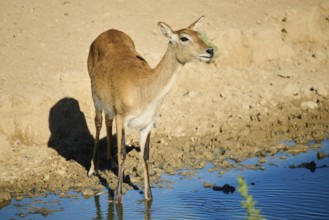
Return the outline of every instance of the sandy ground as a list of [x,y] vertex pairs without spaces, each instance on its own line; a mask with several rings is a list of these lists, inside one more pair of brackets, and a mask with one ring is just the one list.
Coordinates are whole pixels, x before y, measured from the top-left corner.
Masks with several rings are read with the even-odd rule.
[[[209,162],[216,164],[215,171],[220,172],[232,166],[226,159],[239,161],[252,156],[262,157],[288,148],[282,144],[283,140],[297,140],[296,152],[308,149],[304,144],[311,140],[317,141],[328,137],[329,119],[329,2],[325,0],[311,1],[306,0],[276,1],[266,0],[206,1],[198,0],[192,1],[182,0],[122,1],[102,0],[93,2],[76,0],[48,1],[3,0],[0,4],[0,42],[1,46],[0,89],[0,192],[11,192],[16,199],[52,190],[65,192],[69,189],[98,191],[104,183],[115,189],[116,176],[106,168],[108,163],[104,157],[101,165],[105,168],[100,177],[87,178],[95,130],[93,122],[94,112],[86,63],[90,43],[103,31],[114,28],[124,31],[135,41],[137,49],[153,67],[158,63],[165,51],[167,43],[156,27],[157,21],[164,21],[176,29],[185,27],[202,15],[207,16],[202,29],[217,48],[218,56],[212,64],[192,63],[186,65],[178,81],[166,99],[160,112],[157,127],[152,133],[150,171],[154,185],[163,172],[172,173],[183,167],[198,168]],[[134,131],[128,131],[129,153],[126,164],[126,175],[130,176],[130,184],[125,184],[126,189],[135,185],[140,186],[142,172],[138,152],[138,140]],[[102,138],[102,148],[105,153],[105,142]],[[102,137],[106,134],[103,128]]]

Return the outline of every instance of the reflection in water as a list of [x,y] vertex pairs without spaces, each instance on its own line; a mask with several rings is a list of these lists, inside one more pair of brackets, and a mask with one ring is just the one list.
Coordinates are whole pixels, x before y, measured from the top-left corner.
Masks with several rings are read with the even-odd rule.
[[[123,220],[124,218],[124,213],[123,204],[121,203],[118,204],[114,202],[114,194],[112,190],[108,190],[108,194],[107,205],[108,205],[107,210],[107,218],[105,219],[111,220],[116,219]],[[102,209],[101,204],[100,195],[96,195],[95,197],[94,195],[94,199],[96,214],[96,218],[94,219],[101,220],[105,218],[102,215]],[[151,209],[153,201],[154,200],[144,200],[144,208],[145,206],[144,215],[144,220],[148,220],[151,219]],[[107,203],[103,203],[103,205],[105,204]]]
[[313,161],[310,162],[304,162],[296,166],[297,165],[292,165],[288,167],[291,168],[305,168],[309,170],[313,173],[317,170],[315,169],[326,168],[329,166],[327,165],[317,166],[315,162]]
[[144,201],[145,207],[145,211],[144,220],[148,220],[151,219],[151,209],[153,201],[154,200],[146,200]]

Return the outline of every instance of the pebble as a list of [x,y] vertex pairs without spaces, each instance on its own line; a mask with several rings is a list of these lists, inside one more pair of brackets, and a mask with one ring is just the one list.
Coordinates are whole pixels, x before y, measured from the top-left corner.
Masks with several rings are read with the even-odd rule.
[[189,175],[189,172],[187,171],[184,171],[180,172],[181,177],[182,176],[186,176]]
[[288,158],[284,155],[283,155],[279,157],[281,158],[279,159],[284,160]]
[[92,189],[88,188],[84,189],[82,192],[82,196],[87,199],[88,198],[92,197],[94,195],[94,191]]
[[11,196],[10,193],[6,192],[0,192],[0,202],[9,201],[11,200]]
[[162,138],[161,137],[158,141],[159,144],[162,144],[167,145],[166,141]]
[[290,154],[296,155],[302,152],[306,152],[308,148],[307,146],[301,145],[298,145],[288,148],[286,152]]
[[301,108],[304,109],[314,109],[318,108],[318,104],[316,102],[310,101],[305,101],[307,102],[302,102],[301,104]]
[[212,184],[208,182],[204,182],[203,186],[205,187],[203,188],[212,188]]
[[294,95],[299,93],[300,91],[300,87],[296,84],[288,84],[284,89],[283,87],[283,91],[286,95],[287,96],[293,97]]
[[267,159],[263,157],[259,158],[258,162],[261,163],[266,163],[267,161]]
[[222,186],[213,185],[212,188],[214,191],[222,191],[227,194],[229,193],[233,193],[235,191],[235,187],[232,186],[228,184],[226,184]]
[[329,154],[327,154],[323,152],[317,152],[317,159],[320,160],[328,156],[329,156]]
[[18,201],[22,201],[24,199],[24,195],[20,194],[16,194],[18,195],[15,195],[15,200]]
[[328,96],[328,92],[323,86],[319,86],[317,89],[317,93],[320,95],[325,97]]
[[130,177],[130,182],[135,184],[138,183],[142,182],[144,180],[140,177]]

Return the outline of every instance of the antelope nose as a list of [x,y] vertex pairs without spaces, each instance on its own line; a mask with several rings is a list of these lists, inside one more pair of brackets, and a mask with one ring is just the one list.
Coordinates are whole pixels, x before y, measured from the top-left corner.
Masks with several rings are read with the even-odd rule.
[[210,48],[206,49],[206,52],[211,55],[211,58],[214,54],[214,52],[213,48]]

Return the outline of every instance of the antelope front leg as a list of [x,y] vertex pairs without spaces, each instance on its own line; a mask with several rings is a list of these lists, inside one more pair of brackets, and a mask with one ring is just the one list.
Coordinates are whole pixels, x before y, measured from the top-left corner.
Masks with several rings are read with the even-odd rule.
[[151,192],[149,176],[148,165],[150,149],[149,145],[150,143],[150,132],[151,128],[149,127],[147,127],[140,132],[140,138],[141,152],[141,156],[143,161],[144,175],[144,195],[146,200],[150,200],[153,199],[152,192]]
[[116,126],[117,136],[118,156],[118,166],[119,164],[118,171],[118,175],[117,194],[115,200],[116,203],[122,203],[122,187],[123,177],[124,163],[126,156],[125,136],[125,132],[123,123],[123,119],[122,117],[117,115],[116,118]]
[[[96,135],[94,144],[92,160],[91,161],[91,166],[88,172],[88,176],[90,177],[95,173],[97,173],[99,164],[99,156],[98,151],[99,141],[99,137],[102,124],[102,111],[96,110],[95,123],[96,131]],[[96,165],[95,162],[95,158],[96,160]]]

